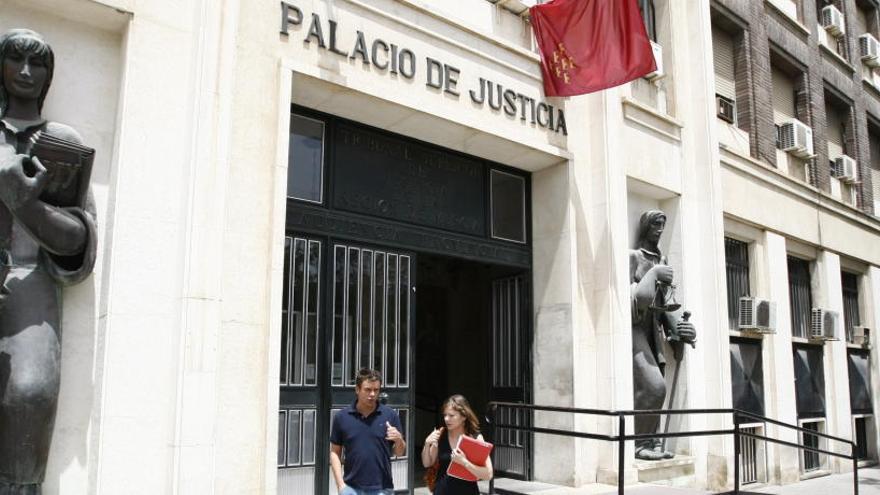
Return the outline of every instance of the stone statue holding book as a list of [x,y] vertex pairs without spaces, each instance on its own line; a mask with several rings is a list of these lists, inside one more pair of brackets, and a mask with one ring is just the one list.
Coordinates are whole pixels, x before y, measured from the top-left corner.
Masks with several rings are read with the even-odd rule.
[[81,145],[81,137],[71,127],[44,119],[42,107],[52,81],[54,62],[53,50],[38,33],[23,29],[14,29],[0,36],[0,495],[38,495],[45,475],[60,385],[61,322],[61,287],[82,282],[92,272],[96,254],[96,231],[93,206],[88,196],[88,185],[94,151]]

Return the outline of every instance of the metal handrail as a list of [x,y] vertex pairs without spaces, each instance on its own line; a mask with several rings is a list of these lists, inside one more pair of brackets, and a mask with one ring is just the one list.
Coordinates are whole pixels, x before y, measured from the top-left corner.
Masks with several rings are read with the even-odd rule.
[[[734,435],[734,495],[738,495],[740,486],[740,437],[744,436],[808,451],[852,460],[854,495],[859,495],[858,476],[858,444],[845,438],[837,437],[734,408],[631,410],[610,410],[548,406],[510,402],[490,401],[487,406],[486,420],[494,435],[494,428],[503,428],[534,433],[541,433],[616,442],[618,443],[618,495],[624,495],[624,473],[625,441],[649,438],[668,438],[725,435]],[[618,435],[600,434],[521,425],[496,424],[494,420],[495,411],[500,407],[534,411],[557,412],[594,415],[618,418]],[[689,432],[637,434],[627,435],[625,418],[630,416],[661,415],[693,415],[696,414],[732,414],[734,427],[730,429],[689,431]],[[794,443],[740,430],[739,416],[795,430],[804,433],[850,445],[851,455],[844,454]],[[494,495],[494,477],[489,484],[489,494]]]

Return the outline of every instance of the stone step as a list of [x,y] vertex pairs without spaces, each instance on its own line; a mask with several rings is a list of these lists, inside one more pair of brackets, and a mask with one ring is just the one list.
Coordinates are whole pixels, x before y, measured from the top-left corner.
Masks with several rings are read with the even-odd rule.
[[695,481],[695,457],[679,455],[671,459],[656,461],[635,460],[634,466],[638,474],[637,478],[639,482],[678,487],[686,487],[693,486]]

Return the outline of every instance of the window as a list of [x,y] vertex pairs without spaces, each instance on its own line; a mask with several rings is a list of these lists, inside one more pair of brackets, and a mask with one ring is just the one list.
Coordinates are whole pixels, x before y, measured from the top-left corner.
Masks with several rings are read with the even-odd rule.
[[851,409],[854,414],[864,413],[873,413],[871,386],[870,357],[870,351],[859,349],[850,349],[848,353],[848,371],[850,387],[850,395]]
[[283,287],[280,385],[293,387],[312,386],[317,384],[317,367],[318,355],[317,344],[319,337],[319,316],[318,311],[320,299],[319,273],[321,265],[321,242],[306,239],[286,237],[285,242],[284,277]]
[[[752,483],[765,483],[767,480],[767,463],[766,442],[744,435],[740,436],[740,450],[741,454],[740,463],[740,474],[741,484],[745,485]],[[764,423],[753,423],[746,425],[740,425],[740,430],[744,433],[765,436],[765,431]]]
[[825,416],[825,387],[824,378],[823,347],[809,344],[796,344],[793,349],[796,399],[796,410],[799,418],[821,418]]
[[734,37],[713,24],[712,30],[713,56],[715,79],[715,87],[717,102],[717,116],[730,123],[735,123],[736,117],[735,103],[736,97],[735,46]]
[[317,203],[322,203],[324,152],[324,122],[295,114],[291,117],[290,130],[290,138],[288,158],[288,173],[287,196],[297,199]]
[[[846,37],[845,32],[851,21],[848,19],[844,20],[843,14],[844,10],[841,1],[829,0],[817,0],[817,14],[819,21],[821,32],[819,40],[820,44],[824,44],[843,58],[847,58],[847,54]],[[826,7],[833,7],[830,12],[836,12],[840,14],[834,15],[830,14],[826,17]],[[843,29],[828,26],[839,26],[842,21]]]
[[826,92],[826,135],[828,147],[828,159],[833,162],[837,158],[843,155],[850,155],[847,151],[846,141],[847,129],[845,111],[827,103],[829,99]]
[[853,438],[857,445],[857,458],[860,460],[868,460],[873,457],[872,453],[873,441],[873,424],[874,420],[873,415],[859,415],[853,417]]
[[782,124],[792,119],[797,119],[798,115],[796,105],[796,84],[794,79],[780,69],[774,66],[772,69],[772,103],[774,123],[778,125]]
[[[820,432],[824,432],[825,420],[825,392],[823,354],[823,347],[805,344],[798,344],[793,347],[795,379],[796,407],[800,426],[809,430]],[[824,458],[819,453],[801,450],[802,471],[806,472],[820,469]],[[820,437],[801,432],[800,436],[801,444],[808,447],[824,449],[824,442]]]
[[[819,470],[822,466],[824,455],[817,452],[802,450],[801,460],[802,464],[801,468],[804,473]],[[800,434],[801,440],[801,444],[806,447],[810,447],[824,450],[824,440],[819,436],[801,432]],[[802,428],[820,433],[824,433],[825,419],[813,421],[805,421],[800,424]]]
[[[733,408],[753,413],[760,416],[764,416],[764,399],[762,353],[761,340],[731,338],[730,344]],[[755,422],[754,418],[741,418],[745,423]]]
[[656,23],[655,8],[653,0],[639,0],[639,6],[648,36],[653,41],[657,42]]
[[874,124],[869,119],[869,139],[870,161],[870,172],[871,190],[874,203],[874,216],[880,216],[880,126]]
[[853,342],[853,330],[855,326],[861,325],[860,315],[859,300],[858,275],[847,272],[841,272],[843,302],[844,324],[847,342]]
[[877,64],[877,60],[871,60],[869,64],[862,56],[865,55],[862,47],[867,48],[870,41],[866,40],[863,42],[861,38],[864,35],[872,35],[876,40],[877,32],[875,27],[877,11],[876,6],[870,2],[873,0],[857,0],[855,12],[851,17],[856,43],[854,47],[861,60],[862,77],[867,80],[876,84],[875,77],[875,68],[871,65]]
[[809,338],[812,304],[810,265],[808,261],[788,256],[788,275],[792,334],[794,337]]
[[526,243],[526,220],[525,177],[511,174],[492,169],[491,174],[491,214],[492,220],[491,225],[493,238],[513,241],[522,243]]
[[858,459],[867,459],[874,456],[874,423],[871,384],[870,361],[870,351],[859,349],[848,349],[848,368],[851,411],[853,415],[853,437],[858,446]]
[[731,238],[725,238],[725,249],[727,297],[729,328],[738,329],[738,314],[739,298],[749,296],[750,292],[748,247],[747,243]]
[[[844,155],[851,158],[856,158],[856,151],[854,147],[852,128],[850,123],[852,114],[852,105],[827,88],[824,93],[826,118],[826,134],[829,165],[829,174],[841,180],[837,184],[840,188],[840,198],[847,203],[856,204],[858,188],[852,181],[857,180],[857,172],[851,169],[847,170],[836,160]],[[832,185],[832,194],[835,194],[834,185]]]

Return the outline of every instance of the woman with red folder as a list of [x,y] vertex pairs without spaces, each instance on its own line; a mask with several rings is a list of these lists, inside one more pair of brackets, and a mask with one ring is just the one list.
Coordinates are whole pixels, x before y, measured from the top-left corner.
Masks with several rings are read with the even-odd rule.
[[436,469],[436,483],[432,493],[436,495],[479,495],[477,481],[470,481],[447,474],[450,464],[457,464],[464,468],[473,478],[484,480],[492,479],[493,473],[491,459],[487,457],[483,466],[471,462],[460,448],[451,446],[458,446],[463,435],[483,441],[479,431],[479,422],[465,397],[461,395],[453,395],[445,401],[442,408],[445,427],[436,429],[427,437],[421,454],[423,465],[430,471]]

